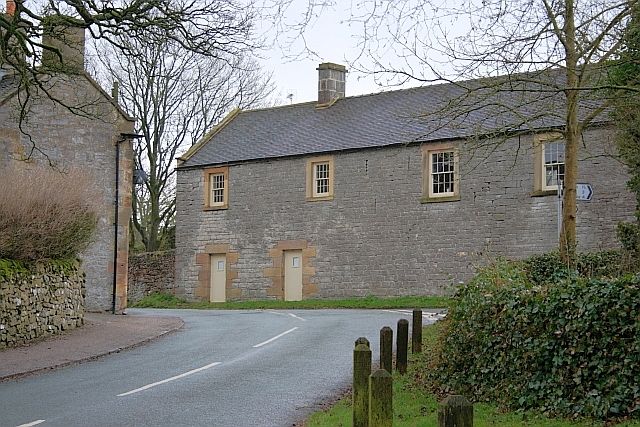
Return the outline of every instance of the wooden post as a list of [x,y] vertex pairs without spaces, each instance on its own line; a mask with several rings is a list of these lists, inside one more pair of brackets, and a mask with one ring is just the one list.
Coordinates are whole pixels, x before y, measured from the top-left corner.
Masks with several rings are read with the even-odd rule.
[[355,342],[355,346],[357,346],[359,344],[363,344],[370,348],[370,344],[369,340],[365,337],[359,337]]
[[368,405],[369,397],[369,377],[371,373],[371,351],[367,345],[362,343],[356,345],[354,350],[353,357],[354,362],[353,369],[353,392],[352,397],[353,427],[368,427],[368,415],[369,409]]
[[380,369],[385,369],[388,373],[392,374],[393,350],[393,331],[390,327],[386,326],[380,330]]
[[369,377],[369,427],[392,427],[393,421],[393,380],[391,375],[385,369],[378,369]]
[[422,310],[418,309],[413,309],[412,328],[412,353],[421,353],[422,347]]
[[401,374],[405,374],[407,370],[407,362],[408,340],[408,320],[404,319],[400,319],[397,324],[397,331],[396,354],[396,370]]
[[438,427],[473,427],[473,406],[465,397],[458,395],[449,395],[439,404],[438,411]]

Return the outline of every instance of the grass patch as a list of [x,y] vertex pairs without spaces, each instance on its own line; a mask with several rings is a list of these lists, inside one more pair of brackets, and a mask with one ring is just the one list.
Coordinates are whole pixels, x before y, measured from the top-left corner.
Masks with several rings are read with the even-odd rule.
[[445,308],[449,306],[450,299],[446,297],[423,296],[382,298],[370,296],[361,298],[333,299],[311,299],[300,301],[264,300],[241,301],[220,303],[202,302],[189,302],[169,294],[157,293],[147,296],[131,307],[148,308],[168,308],[207,309],[335,309],[339,308],[346,309],[379,309],[402,308]]
[[[423,330],[423,354],[410,356],[408,373],[404,376],[395,374],[393,387],[394,399],[394,427],[437,427],[437,398],[426,391],[424,386],[426,368],[429,362],[430,350],[436,343],[440,325],[427,325]],[[540,427],[589,427],[611,425],[589,420],[582,420],[576,421],[560,419],[552,419],[533,412],[504,412],[495,405],[480,403],[474,405],[474,427],[510,427],[517,426]],[[352,425],[351,396],[346,396],[329,409],[312,414],[305,423],[305,427],[344,427]],[[628,421],[616,425],[620,427],[640,427],[640,421]]]

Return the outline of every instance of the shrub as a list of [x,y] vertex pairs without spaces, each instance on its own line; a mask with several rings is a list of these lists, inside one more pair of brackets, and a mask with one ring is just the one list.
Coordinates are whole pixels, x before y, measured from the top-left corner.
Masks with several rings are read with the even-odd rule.
[[640,417],[640,275],[605,280],[573,276],[554,284],[537,285],[529,280],[526,264],[501,261],[479,273],[472,282],[460,289],[448,315],[431,376],[437,390],[464,394],[475,399],[496,401],[512,408],[541,410],[549,414],[568,416],[585,416],[603,419],[625,416]]
[[624,249],[632,253],[637,257],[640,256],[640,222],[636,223],[620,222],[617,227],[617,236]]
[[0,258],[29,261],[72,258],[87,247],[95,230],[97,223],[95,196],[85,176],[77,172],[61,173],[50,168],[39,168],[29,170],[17,171],[13,169],[6,169],[0,173]]
[[585,278],[593,278],[616,277],[628,273],[640,272],[640,266],[637,262],[633,262],[633,255],[624,250],[610,250],[588,253],[578,253],[575,270],[571,270],[562,260],[558,252],[552,252],[534,256],[522,261],[524,270],[528,279],[533,285],[538,285],[558,283],[569,278],[577,276]]

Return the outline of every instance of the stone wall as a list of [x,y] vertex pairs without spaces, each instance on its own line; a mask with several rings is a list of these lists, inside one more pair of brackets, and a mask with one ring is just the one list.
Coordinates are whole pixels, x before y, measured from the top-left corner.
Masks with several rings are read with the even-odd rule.
[[160,292],[174,294],[174,289],[175,255],[174,251],[158,251],[160,252],[143,253],[130,256],[128,270],[128,299],[129,303],[135,303],[147,295]]
[[18,271],[14,268],[12,273],[7,269],[0,270],[0,348],[17,346],[38,338],[59,333],[65,330],[74,328],[83,324],[84,312],[85,276],[77,263],[62,266],[55,263],[39,263],[24,270]]
[[[335,168],[334,199],[324,201],[305,201],[305,167],[308,156],[246,162],[229,166],[229,207],[225,210],[203,210],[203,169],[177,169],[176,278],[178,295],[191,299],[202,298],[207,292],[197,292],[200,280],[207,278],[205,254],[211,245],[226,245],[238,255],[234,268],[237,273],[231,284],[240,299],[278,298],[268,290],[273,287],[274,258],[270,255],[284,241],[302,241],[315,250],[302,261],[314,292],[304,297],[387,296],[449,294],[457,284],[470,278],[477,267],[499,256],[525,257],[557,248],[557,196],[534,194],[534,139],[531,135],[511,139],[498,146],[489,146],[486,151],[470,150],[460,140],[460,200],[422,204],[422,147],[414,145],[333,153]],[[595,193],[591,202],[578,202],[577,229],[580,250],[595,250],[616,247],[615,226],[620,220],[631,220],[635,202],[625,187],[627,177],[621,164],[605,154],[614,146],[612,129],[596,128],[585,132],[580,154],[579,181],[591,183]]]

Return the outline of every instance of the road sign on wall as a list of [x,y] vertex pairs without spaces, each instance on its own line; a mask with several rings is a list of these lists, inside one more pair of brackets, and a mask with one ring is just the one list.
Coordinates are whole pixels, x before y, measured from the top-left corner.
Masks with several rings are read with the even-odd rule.
[[593,194],[593,190],[591,185],[587,183],[578,183],[576,186],[576,190],[577,194],[576,196],[578,201],[590,201],[592,198]]

